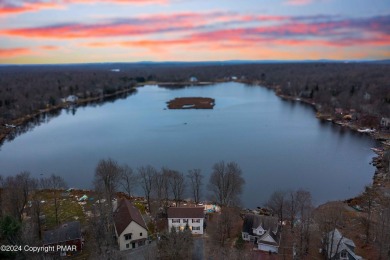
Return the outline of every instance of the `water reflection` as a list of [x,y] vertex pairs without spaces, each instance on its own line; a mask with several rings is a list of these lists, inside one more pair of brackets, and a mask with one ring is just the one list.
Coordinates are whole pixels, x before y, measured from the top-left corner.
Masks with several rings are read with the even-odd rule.
[[78,105],[70,104],[66,107],[62,109],[57,109],[51,110],[47,112],[41,113],[34,117],[28,120],[22,125],[17,127],[7,135],[5,139],[0,142],[0,149],[4,142],[11,142],[17,137],[27,132],[31,131],[36,127],[40,126],[40,125],[49,123],[53,119],[61,115],[62,111],[65,111],[66,114],[71,114],[75,117],[78,108],[92,107],[96,107],[101,106],[107,103],[112,103],[120,99],[124,100],[125,99],[132,95],[134,95],[137,93],[137,89],[133,89],[128,92],[119,94],[119,95],[108,97],[103,97],[100,99],[87,102]]
[[[91,188],[96,164],[100,159],[111,157],[121,164],[125,163],[134,168],[149,164],[157,168],[166,166],[184,173],[191,169],[200,168],[205,176],[204,180],[206,185],[213,164],[221,160],[235,161],[241,166],[246,183],[242,199],[244,205],[248,207],[260,206],[274,190],[290,190],[305,188],[312,192],[316,204],[327,200],[342,199],[354,196],[363,190],[364,186],[371,182],[374,169],[369,163],[373,154],[369,148],[375,144],[368,136],[359,135],[326,121],[316,120],[313,108],[295,101],[283,101],[268,89],[244,85],[232,82],[205,86],[197,86],[172,89],[168,87],[148,86],[138,88],[137,95],[126,95],[69,109],[69,114],[63,111],[57,111],[52,115],[42,115],[30,122],[22,129],[18,129],[10,142],[5,142],[0,153],[0,175],[15,174],[26,169],[38,176],[43,172],[55,172],[65,178],[69,185],[82,188]],[[217,104],[213,110],[164,110],[167,101],[182,96],[207,97],[214,98]],[[206,190],[203,194],[203,200],[208,196]]]

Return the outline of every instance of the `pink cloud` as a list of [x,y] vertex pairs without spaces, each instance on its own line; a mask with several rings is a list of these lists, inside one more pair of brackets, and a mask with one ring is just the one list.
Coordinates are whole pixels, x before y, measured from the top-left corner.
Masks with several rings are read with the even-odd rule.
[[4,49],[6,48],[1,48],[0,51],[0,58],[7,58],[11,57],[20,56],[28,54],[32,53],[31,52],[31,50],[27,48],[12,48]]
[[43,50],[50,51],[54,50],[58,50],[59,48],[58,46],[50,45],[46,45],[38,47]]
[[68,5],[77,4],[97,4],[101,3],[114,4],[139,5],[158,4],[168,4],[170,0],[97,0],[93,1],[87,0],[50,0],[46,1],[42,0],[38,0],[34,1],[0,1],[0,15],[8,15],[19,14],[29,12],[35,12],[40,11],[46,9],[65,9]]
[[313,0],[287,0],[286,4],[289,5],[305,5],[309,4],[313,2]]
[[45,9],[61,8],[62,6],[55,2],[40,2],[28,3],[29,2],[18,5],[12,5],[8,4],[0,3],[0,14],[3,15],[7,15],[18,14],[28,12],[36,12]]

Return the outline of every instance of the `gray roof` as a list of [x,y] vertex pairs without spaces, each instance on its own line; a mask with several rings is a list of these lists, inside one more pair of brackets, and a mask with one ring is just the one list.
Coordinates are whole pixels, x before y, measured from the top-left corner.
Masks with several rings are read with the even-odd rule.
[[[248,214],[244,216],[244,220],[243,227],[242,231],[247,233],[250,235],[258,237],[257,242],[257,243],[261,244],[265,244],[277,246],[279,245],[281,236],[280,229],[278,223],[278,219],[274,217],[267,216],[263,216],[252,214]],[[259,236],[253,233],[253,229],[257,228],[260,226],[266,231],[263,235]],[[265,241],[264,239],[269,235],[275,242],[276,243]]]
[[80,222],[76,221],[72,222],[70,222],[62,224],[59,228],[53,230],[45,231],[43,235],[43,243],[46,244],[55,244],[68,241],[79,239],[81,239],[82,235],[81,234],[81,227]]
[[242,231],[247,233],[251,235],[253,235],[253,228],[257,228],[260,226],[265,230],[267,230],[274,231],[270,233],[277,233],[278,231],[278,219],[274,217],[267,216],[263,216],[252,214],[247,214],[244,216],[244,220],[243,227]]
[[[337,254],[345,250],[355,259],[357,260],[362,259],[362,258],[354,253],[355,244],[352,240],[345,237],[344,237],[338,229],[335,229],[327,234],[327,238],[329,242],[327,246],[327,252],[328,256],[332,258],[333,257]],[[333,237],[333,242],[332,240]]]

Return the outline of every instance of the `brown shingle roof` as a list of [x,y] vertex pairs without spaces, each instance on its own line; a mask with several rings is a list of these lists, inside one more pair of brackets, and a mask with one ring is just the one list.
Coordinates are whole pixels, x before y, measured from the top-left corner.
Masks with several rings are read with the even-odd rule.
[[118,201],[118,207],[114,213],[114,220],[116,229],[119,235],[124,231],[129,224],[133,221],[143,227],[147,230],[146,224],[139,211],[130,201],[126,199],[121,199],[123,200]]
[[204,207],[172,207],[168,208],[168,218],[203,218],[204,216]]

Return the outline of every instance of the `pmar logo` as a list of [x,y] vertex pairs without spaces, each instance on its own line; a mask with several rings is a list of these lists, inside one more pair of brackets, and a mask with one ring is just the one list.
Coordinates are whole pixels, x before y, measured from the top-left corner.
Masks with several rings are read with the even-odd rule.
[[77,251],[77,246],[75,245],[57,245],[57,251],[63,251],[67,252],[68,251],[73,251],[71,252]]

